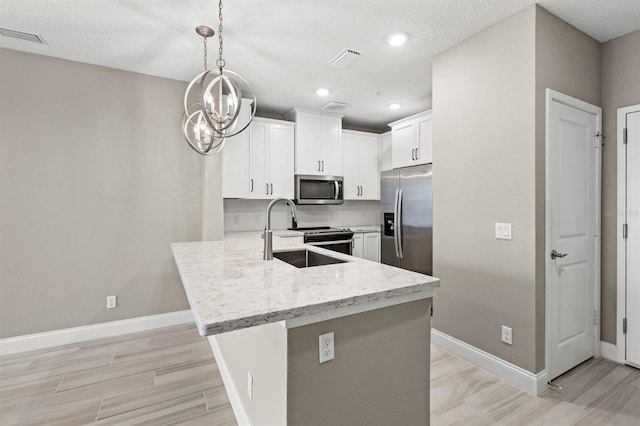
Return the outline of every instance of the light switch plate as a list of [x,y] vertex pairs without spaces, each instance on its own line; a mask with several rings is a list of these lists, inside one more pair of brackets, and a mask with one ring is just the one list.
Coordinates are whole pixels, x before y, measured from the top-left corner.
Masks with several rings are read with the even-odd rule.
[[495,223],[495,238],[498,239],[508,240],[512,240],[511,223]]

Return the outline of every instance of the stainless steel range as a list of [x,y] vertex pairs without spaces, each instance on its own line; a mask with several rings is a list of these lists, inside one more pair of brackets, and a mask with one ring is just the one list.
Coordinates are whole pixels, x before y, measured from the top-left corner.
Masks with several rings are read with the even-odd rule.
[[351,255],[353,248],[353,238],[354,232],[347,228],[343,229],[324,226],[326,227],[299,227],[295,230],[304,232],[304,243],[346,254]]

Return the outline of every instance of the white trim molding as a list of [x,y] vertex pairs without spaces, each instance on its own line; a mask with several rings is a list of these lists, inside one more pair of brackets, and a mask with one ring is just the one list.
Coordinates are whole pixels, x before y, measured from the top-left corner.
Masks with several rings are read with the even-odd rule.
[[71,328],[46,332],[0,339],[0,354],[5,355],[47,348],[101,338],[116,336],[130,333],[195,322],[190,309],[162,314],[153,315]]
[[617,221],[616,229],[617,249],[617,281],[616,334],[617,356],[616,361],[623,364],[626,363],[626,337],[623,331],[623,322],[626,315],[626,242],[623,236],[623,229],[626,219],[626,175],[627,171],[626,146],[623,144],[624,130],[627,124],[626,119],[627,114],[640,111],[640,104],[617,109],[617,140],[615,141],[617,149],[617,209],[616,213]]
[[618,353],[617,346],[614,344],[609,343],[604,341],[601,341],[601,357],[615,362],[619,362],[618,359]]
[[432,343],[473,364],[509,383],[535,396],[538,396],[548,389],[546,369],[536,374],[535,374],[484,351],[439,331],[432,328],[431,335],[431,339]]
[[208,340],[216,361],[217,366],[223,381],[225,389],[233,411],[237,422],[239,426],[253,426],[245,408],[238,393],[238,389],[237,389],[227,366],[223,355],[215,336],[207,336]]

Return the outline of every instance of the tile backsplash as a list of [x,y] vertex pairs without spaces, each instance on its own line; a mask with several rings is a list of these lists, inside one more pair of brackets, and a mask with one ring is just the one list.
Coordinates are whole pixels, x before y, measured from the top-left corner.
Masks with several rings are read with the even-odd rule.
[[[298,215],[298,223],[299,227],[318,226],[335,226],[344,227],[360,225],[378,225],[380,221],[380,201],[346,201],[341,205],[326,205],[296,206]],[[265,226],[265,213],[270,200],[224,199],[224,232],[231,232],[257,230],[263,230]],[[285,229],[291,226],[291,217],[290,208],[285,202],[280,202],[273,207],[271,221],[272,229]]]

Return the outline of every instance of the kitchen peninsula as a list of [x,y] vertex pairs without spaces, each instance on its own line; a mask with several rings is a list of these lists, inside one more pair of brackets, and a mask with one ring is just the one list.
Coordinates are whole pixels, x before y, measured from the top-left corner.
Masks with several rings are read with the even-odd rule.
[[[299,249],[345,261],[340,263],[309,267],[297,267],[278,259],[262,260],[262,242],[259,232],[228,233],[223,241],[178,243],[171,244],[174,256],[200,334],[209,338],[236,416],[240,424],[270,425],[325,424],[429,424],[429,379],[430,307],[439,279],[303,244],[301,233],[284,231],[273,235],[274,253]],[[319,336],[332,331],[335,359],[319,364]]]

